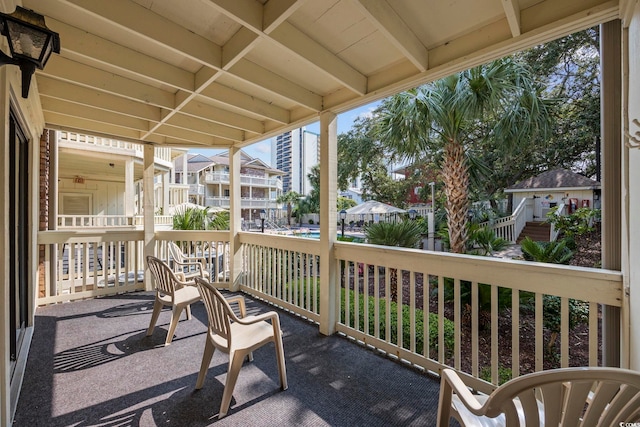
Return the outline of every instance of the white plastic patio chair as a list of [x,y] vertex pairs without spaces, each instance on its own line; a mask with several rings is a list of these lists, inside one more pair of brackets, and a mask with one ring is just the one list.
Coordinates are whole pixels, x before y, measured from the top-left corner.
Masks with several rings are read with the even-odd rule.
[[[202,388],[213,355],[216,348],[229,354],[229,363],[226,380],[219,413],[219,419],[227,414],[236,382],[244,359],[248,356],[250,361],[253,361],[253,351],[270,342],[274,342],[279,374],[280,386],[283,391],[288,388],[286,373],[282,334],[278,315],[274,310],[257,316],[245,316],[246,312],[243,298],[227,300],[219,291],[208,282],[200,277],[196,277],[195,281],[201,294],[208,316],[209,323],[205,347],[200,370],[196,384],[196,390]],[[237,317],[229,305],[233,301],[239,301],[241,318]]]
[[156,294],[153,311],[148,330],[146,335],[151,336],[163,306],[172,306],[172,316],[165,342],[165,346],[170,344],[173,338],[182,311],[186,309],[187,319],[191,319],[190,303],[191,304],[200,300],[200,293],[193,283],[178,279],[178,275],[163,261],[153,256],[147,256],[147,264],[151,272],[154,279]]
[[194,277],[198,277],[209,278],[209,272],[204,267],[205,263],[203,259],[198,257],[186,257],[178,245],[174,242],[168,242],[168,250],[174,264],[175,271],[182,274],[184,278],[184,280],[193,282]]
[[571,426],[617,426],[628,423],[640,422],[640,372],[616,368],[588,367],[578,367],[547,370],[524,375],[516,378],[498,387],[489,395],[474,395],[454,370],[448,369],[442,370],[437,426],[444,427],[449,425],[450,416],[454,416],[462,426],[536,426],[566,427]]

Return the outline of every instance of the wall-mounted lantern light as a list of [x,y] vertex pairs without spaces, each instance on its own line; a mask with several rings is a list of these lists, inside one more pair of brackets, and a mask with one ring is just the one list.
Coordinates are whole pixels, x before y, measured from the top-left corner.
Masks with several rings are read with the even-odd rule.
[[411,221],[415,220],[417,215],[417,211],[414,209],[410,209],[408,212],[408,214]]
[[22,97],[27,99],[32,76],[36,68],[43,69],[52,53],[60,53],[60,42],[59,35],[46,27],[44,17],[31,10],[16,6],[16,10],[10,14],[0,13],[0,33],[7,38],[11,56],[0,51],[0,65],[10,64],[19,66],[22,74]]

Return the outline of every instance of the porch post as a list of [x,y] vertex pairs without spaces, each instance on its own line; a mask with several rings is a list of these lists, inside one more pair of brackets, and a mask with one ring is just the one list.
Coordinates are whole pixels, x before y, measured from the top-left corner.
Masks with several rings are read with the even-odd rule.
[[[601,79],[601,128],[602,142],[601,146],[602,174],[602,268],[616,270],[621,270],[621,232],[622,210],[621,187],[621,154],[622,150],[621,129],[622,102],[621,97],[621,24],[619,19],[600,25]],[[620,308],[605,306],[603,310],[602,334],[603,344],[603,366],[620,366],[621,360],[620,346],[621,342]]]
[[640,255],[640,200],[640,99],[638,95],[640,91],[640,43],[640,5],[636,2],[630,9],[628,17],[625,21],[624,42],[623,56],[624,60],[623,75],[624,90],[623,115],[624,123],[622,127],[626,134],[623,158],[621,165],[623,182],[623,198],[624,204],[622,225],[623,229],[623,251],[622,266],[625,295],[622,307],[627,311],[623,313],[624,324],[623,335],[623,367],[627,362],[629,368],[640,371],[640,328],[636,327],[640,324],[640,266],[638,262]]
[[125,159],[125,171],[124,206],[124,215],[127,217],[132,217],[135,213],[134,205],[135,199],[134,172],[134,162],[132,158]]
[[333,334],[336,330],[337,312],[340,307],[337,274],[337,266],[334,255],[334,245],[337,238],[337,218],[336,214],[337,192],[337,117],[335,113],[327,111],[320,114],[320,246],[320,317],[319,332],[325,335]]
[[163,175],[162,184],[162,188],[163,194],[161,208],[162,206],[162,214],[167,216],[169,209],[170,204],[169,201],[170,197],[169,192],[170,194],[170,189],[171,177],[170,172],[165,172]]
[[241,230],[241,180],[240,176],[241,162],[241,149],[232,146],[229,150],[229,175],[230,197],[230,240],[229,257],[230,281],[229,286],[231,290],[236,291],[239,289],[242,270],[241,247],[239,233]]
[[146,290],[153,290],[152,283],[151,274],[146,265],[146,257],[149,255],[155,255],[155,246],[154,201],[154,157],[155,153],[154,146],[150,144],[144,144],[144,159],[143,182],[143,216],[144,238],[143,263],[145,271],[145,284]]

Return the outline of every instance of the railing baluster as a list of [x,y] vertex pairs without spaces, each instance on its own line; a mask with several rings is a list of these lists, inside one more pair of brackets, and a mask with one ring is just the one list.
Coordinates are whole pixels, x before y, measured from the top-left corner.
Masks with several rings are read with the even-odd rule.
[[589,338],[588,336],[589,344],[589,366],[598,366],[598,344],[599,330],[598,325],[599,313],[599,304],[590,301],[589,306]]
[[499,381],[499,344],[498,339],[499,335],[498,309],[498,287],[492,284],[491,287],[491,361],[492,367],[491,382],[495,385],[497,385]]
[[535,371],[541,371],[543,367],[544,358],[543,353],[544,337],[543,332],[544,332],[543,325],[543,295],[540,293],[535,293],[535,365]]
[[454,280],[454,350],[454,365],[456,369],[461,370],[461,309],[462,311],[461,302],[461,288],[460,279],[456,278]]
[[561,327],[560,325],[561,335],[560,337],[561,341],[561,367],[569,367],[569,301],[567,297],[562,297],[561,300]]
[[478,283],[474,281],[471,284],[471,337],[472,367],[471,372],[474,377],[479,377],[479,305],[478,296],[479,292]]
[[515,289],[512,290],[511,311],[512,333],[512,345],[511,343],[512,351],[512,377],[516,377],[520,375],[519,369],[520,367],[520,306],[519,296],[520,298],[519,290]]

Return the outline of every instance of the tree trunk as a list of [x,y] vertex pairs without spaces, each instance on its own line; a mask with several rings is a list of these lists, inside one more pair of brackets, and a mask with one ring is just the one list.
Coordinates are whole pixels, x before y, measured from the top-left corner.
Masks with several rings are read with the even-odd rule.
[[446,200],[445,208],[447,212],[447,221],[449,233],[451,252],[456,253],[465,253],[466,249],[467,233],[468,194],[469,178],[465,155],[463,146],[457,140],[451,140],[445,148],[444,159],[442,170],[444,180]]

